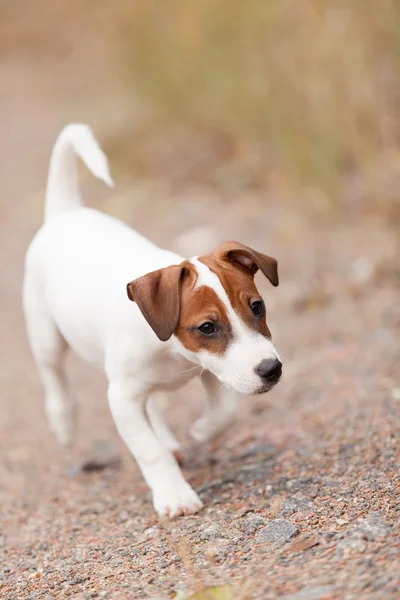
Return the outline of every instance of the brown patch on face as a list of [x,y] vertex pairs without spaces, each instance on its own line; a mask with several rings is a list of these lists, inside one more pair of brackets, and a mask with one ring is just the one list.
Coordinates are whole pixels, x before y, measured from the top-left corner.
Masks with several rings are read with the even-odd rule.
[[[181,306],[178,324],[174,332],[184,347],[191,352],[197,353],[203,350],[219,355],[223,355],[233,338],[232,328],[224,305],[213,289],[205,285],[194,289],[197,277],[194,266],[189,263],[191,267],[190,275],[186,277],[182,285],[181,294]],[[216,331],[210,335],[205,335],[198,330],[199,326],[209,321],[215,325]]]
[[[218,297],[214,290],[207,286],[195,287],[198,274],[193,264],[188,261],[184,261],[178,265],[173,265],[147,274],[127,284],[127,294],[130,300],[136,302],[144,317],[161,341],[167,341],[174,333],[186,349],[195,352],[206,350],[215,354],[223,354],[232,339],[232,329],[223,303]],[[211,323],[215,330],[208,334],[198,330],[205,323]]]
[[[195,288],[197,272],[193,264],[184,260],[180,265],[173,265],[147,274],[127,284],[127,293],[130,300],[136,302],[144,317],[161,341],[167,341],[174,333],[186,349],[196,353],[203,350],[219,355],[223,355],[234,336],[224,303],[213,289],[205,285]],[[218,247],[214,252],[198,259],[218,276],[234,310],[251,329],[270,339],[271,335],[265,319],[265,309],[256,315],[251,306],[255,302],[263,302],[252,279],[259,268],[275,287],[279,283],[276,260],[235,242],[228,242]],[[205,323],[212,324],[214,330],[206,332],[198,329]]]
[[228,251],[232,247],[232,243],[227,243],[219,247],[213,252],[198,259],[218,276],[234,310],[247,325],[250,328],[268,338],[271,338],[271,333],[266,322],[265,308],[260,316],[256,316],[250,306],[253,302],[262,300],[254,282],[254,274],[257,268],[249,268],[238,262],[230,260],[228,256]]

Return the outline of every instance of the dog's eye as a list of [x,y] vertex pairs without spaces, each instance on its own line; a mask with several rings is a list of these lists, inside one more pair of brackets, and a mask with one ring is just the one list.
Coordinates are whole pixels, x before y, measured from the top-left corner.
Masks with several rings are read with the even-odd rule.
[[259,301],[255,301],[252,303],[251,304],[251,308],[254,314],[254,315],[259,317],[263,315],[264,311],[264,305],[262,301],[260,299]]
[[211,322],[206,322],[204,323],[198,327],[198,329],[202,334],[206,335],[210,335],[216,332],[216,328],[214,324]]

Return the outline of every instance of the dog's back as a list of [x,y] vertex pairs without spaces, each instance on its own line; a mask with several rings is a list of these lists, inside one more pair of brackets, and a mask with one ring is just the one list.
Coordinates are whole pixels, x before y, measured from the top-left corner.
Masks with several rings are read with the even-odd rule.
[[[87,125],[68,125],[60,134],[55,144],[50,162],[45,208],[45,222],[32,241],[26,257],[24,287],[24,306],[30,338],[36,339],[42,335],[37,325],[39,312],[50,314],[54,324],[71,347],[85,360],[100,367],[104,366],[104,343],[111,309],[126,312],[129,319],[139,311],[128,302],[126,294],[127,282],[148,272],[181,261],[180,257],[161,249],[120,221],[83,205],[79,187],[76,159],[79,155],[91,172],[109,185],[113,185],[108,168],[107,159]],[[140,315],[139,322],[144,321]]]

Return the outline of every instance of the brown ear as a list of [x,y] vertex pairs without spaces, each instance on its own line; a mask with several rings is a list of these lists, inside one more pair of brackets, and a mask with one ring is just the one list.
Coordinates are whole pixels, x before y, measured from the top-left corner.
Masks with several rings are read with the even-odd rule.
[[130,300],[136,302],[144,317],[158,337],[162,341],[167,341],[173,334],[178,324],[180,311],[180,283],[186,268],[181,265],[174,265],[149,273],[127,284],[127,293]]
[[260,253],[246,246],[236,242],[227,242],[218,249],[222,260],[228,261],[232,264],[248,270],[253,276],[259,269],[266,276],[273,286],[279,286],[278,268],[277,261],[275,258]]

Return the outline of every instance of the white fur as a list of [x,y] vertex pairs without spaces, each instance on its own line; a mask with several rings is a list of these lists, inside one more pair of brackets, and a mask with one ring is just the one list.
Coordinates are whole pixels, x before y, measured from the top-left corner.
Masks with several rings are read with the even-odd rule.
[[103,180],[109,187],[113,187],[113,182],[109,173],[107,158],[99,146],[88,126],[83,124],[70,124],[63,129],[56,142],[51,156],[47,186],[45,210],[45,220],[51,218],[60,213],[82,205],[78,181],[78,176],[76,164],[76,154],[80,157],[91,172],[97,177]]
[[221,382],[226,384],[237,392],[247,394],[256,394],[260,386],[260,379],[253,369],[263,360],[280,358],[271,341],[248,327],[233,308],[217,274],[213,273],[205,264],[195,258],[190,260],[197,270],[198,276],[195,287],[207,286],[213,289],[224,305],[231,325],[234,337],[234,341],[228,348],[225,354],[221,356],[204,351],[194,354],[181,347],[181,352],[190,360],[199,362],[202,366],[213,373]]
[[108,400],[117,429],[137,461],[145,479],[152,490],[154,506],[160,516],[193,513],[202,507],[201,501],[185,480],[171,452],[180,448],[178,443],[163,421],[151,398],[156,391],[178,388],[205,368],[204,379],[208,399],[205,413],[192,428],[192,435],[199,440],[209,439],[221,431],[232,421],[236,399],[232,392],[217,393],[221,385],[216,377],[237,391],[252,392],[259,384],[253,369],[262,359],[277,355],[271,343],[249,331],[233,310],[218,277],[197,261],[193,260],[199,275],[198,284],[211,285],[226,305],[236,336],[235,340],[223,358],[211,356],[204,352],[194,355],[184,350],[174,335],[167,343],[160,342],[143,317],[137,305],[129,301],[126,294],[126,283],[151,271],[181,262],[184,258],[160,248],[119,221],[82,205],[78,183],[75,152],[95,175],[112,186],[106,158],[87,125],[69,125],[59,135],[51,157],[46,198],[45,223],[33,239],[26,257],[23,300],[28,335],[33,353],[45,390],[45,403],[50,424],[62,445],[71,443],[75,421],[75,403],[64,374],[64,358],[68,345],[81,357],[106,373],[109,382]]

